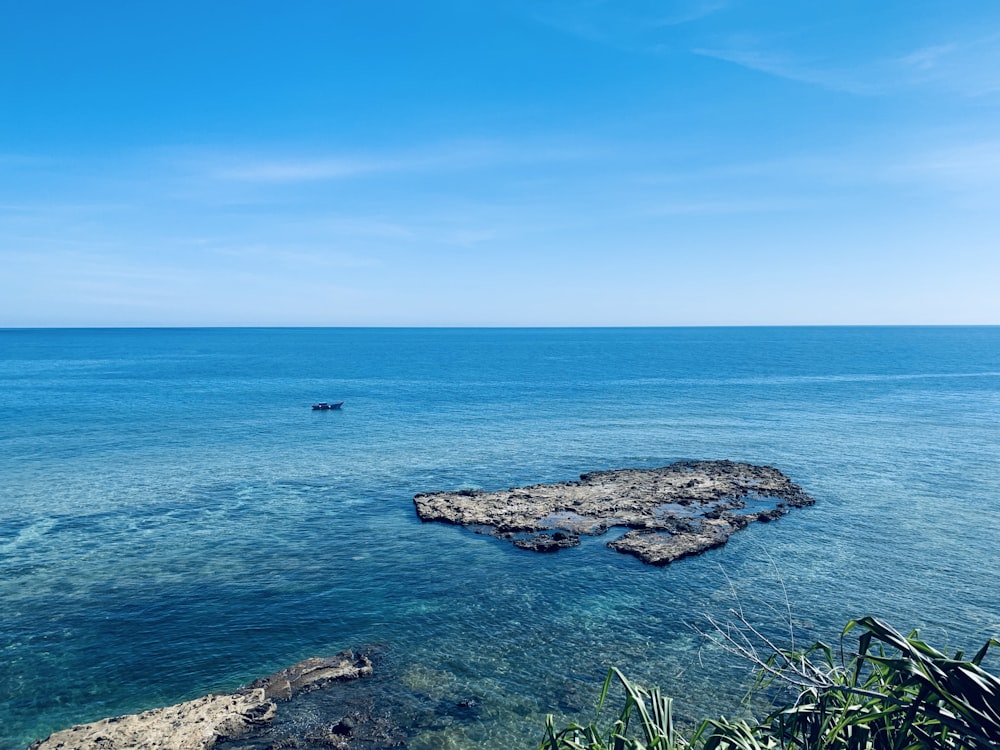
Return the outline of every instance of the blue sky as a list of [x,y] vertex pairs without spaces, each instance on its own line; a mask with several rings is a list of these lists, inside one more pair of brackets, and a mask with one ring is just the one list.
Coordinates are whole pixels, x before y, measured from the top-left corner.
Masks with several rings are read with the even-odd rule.
[[1000,3],[990,2],[765,2],[761,0],[422,2],[170,2],[6,2],[0,31],[0,326],[209,325],[639,325],[1000,323]]

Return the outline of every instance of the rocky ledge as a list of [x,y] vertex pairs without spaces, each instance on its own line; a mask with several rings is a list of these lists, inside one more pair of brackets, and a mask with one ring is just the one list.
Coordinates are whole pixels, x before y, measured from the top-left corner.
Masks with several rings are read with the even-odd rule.
[[[215,694],[175,705],[131,715],[109,718],[57,732],[32,744],[28,750],[123,750],[127,748],[142,748],[146,750],[210,750],[220,743],[252,734],[267,726],[277,715],[277,701],[287,701],[300,694],[322,688],[332,683],[356,679],[372,674],[372,665],[368,656],[346,651],[329,658],[310,658],[272,675],[255,681],[231,694]],[[338,746],[332,740],[345,740],[350,728],[342,721],[329,726],[329,738],[324,738],[324,746]]]
[[492,492],[469,490],[417,494],[414,501],[419,519],[460,525],[510,541],[519,548],[548,553],[579,544],[579,535],[600,535],[617,526],[629,529],[623,536],[608,543],[608,547],[654,565],[666,565],[676,560],[725,544],[731,534],[755,521],[768,522],[788,513],[791,508],[809,506],[815,501],[785,475],[773,467],[726,461],[684,461],[660,468],[599,471],[582,474],[579,481],[518,487]]

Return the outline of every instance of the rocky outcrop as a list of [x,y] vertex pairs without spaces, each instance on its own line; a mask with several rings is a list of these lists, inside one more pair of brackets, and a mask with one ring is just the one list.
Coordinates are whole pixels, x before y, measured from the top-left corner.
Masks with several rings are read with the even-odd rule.
[[683,533],[661,533],[645,530],[631,530],[618,539],[608,543],[608,547],[619,552],[630,554],[649,564],[660,566],[664,566],[679,559],[721,546],[727,542],[730,535],[741,526],[729,523],[727,519],[706,519],[701,525]]
[[263,689],[240,694],[211,695],[169,707],[156,709],[132,715],[110,718],[60,731],[32,744],[28,750],[115,750],[127,748],[147,748],[151,750],[210,750],[218,741],[243,735],[258,723],[266,723],[275,716],[276,705],[266,698]]
[[213,694],[194,700],[137,714],[104,719],[57,732],[32,744],[28,750],[123,750],[127,748],[142,748],[146,750],[210,750],[221,742],[241,737],[258,730],[273,720],[278,710],[277,701],[286,701],[301,693],[319,689],[333,682],[357,679],[372,674],[371,662],[366,655],[357,656],[350,650],[329,658],[311,658],[255,682],[230,694]]
[[586,473],[577,481],[519,487],[493,492],[470,490],[416,494],[414,501],[420,520],[457,524],[510,541],[519,548],[548,553],[579,544],[579,535],[599,535],[616,526],[631,529],[624,536],[607,544],[614,550],[633,555],[650,564],[660,565],[725,544],[731,534],[754,521],[771,521],[787,513],[790,508],[811,505],[815,501],[785,475],[773,467],[726,461],[686,461],[655,469],[627,469]]
[[370,659],[365,655],[357,657],[350,650],[329,658],[310,658],[269,676],[256,680],[244,689],[251,691],[262,689],[267,698],[273,700],[286,701],[299,694],[324,687],[333,682],[346,681],[370,675],[373,669]]

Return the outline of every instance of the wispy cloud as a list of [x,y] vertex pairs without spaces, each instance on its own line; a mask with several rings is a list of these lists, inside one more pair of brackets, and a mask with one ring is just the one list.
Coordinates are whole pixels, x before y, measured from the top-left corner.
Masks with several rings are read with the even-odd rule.
[[892,68],[905,85],[936,88],[969,97],[980,97],[1000,92],[1000,33],[925,45],[889,61]]
[[729,62],[754,71],[789,80],[852,94],[869,96],[881,93],[885,90],[884,83],[865,75],[863,70],[839,68],[816,60],[801,59],[790,54],[768,49],[732,47],[706,48],[692,49],[693,54]]
[[413,228],[398,223],[377,218],[355,217],[337,217],[335,218],[323,218],[317,221],[317,227],[322,230],[345,236],[400,241],[412,239],[416,233]]
[[567,3],[558,0],[550,2],[533,2],[525,12],[534,21],[569,35],[594,43],[634,52],[656,52],[668,47],[669,37],[665,35],[670,29],[698,21],[721,11],[731,4],[726,0],[682,0],[670,4],[669,8],[657,0],[642,0],[625,5],[607,0],[579,0]]
[[11,168],[22,166],[31,167],[58,163],[55,159],[44,155],[36,154],[10,153],[0,152],[0,166]]
[[953,191],[981,191],[988,188],[993,192],[1000,189],[1000,139],[981,139],[967,142],[928,148],[906,155],[888,166],[885,173],[889,179],[933,185]]
[[938,68],[941,62],[956,51],[957,47],[953,44],[939,44],[921,48],[902,56],[898,60],[901,65],[917,70],[926,71]]
[[[747,38],[742,37],[726,42],[697,47],[692,50],[693,54],[725,61],[758,72],[784,79],[856,95],[869,96],[930,89],[971,97],[1000,92],[1000,35],[929,43],[897,54],[888,48],[863,50],[850,56],[836,49],[825,55],[795,53],[770,37]],[[806,43],[799,39],[797,46],[802,47]]]
[[344,180],[378,174],[463,171],[515,164],[565,162],[586,157],[592,153],[592,147],[563,143],[466,140],[405,150],[386,149],[367,151],[361,149],[347,153],[333,153],[318,151],[311,153],[290,153],[220,152],[168,157],[172,162],[186,165],[189,171],[202,174],[210,179],[238,183],[263,184],[298,183]]
[[640,210],[650,215],[688,217],[801,212],[810,212],[834,205],[865,205],[873,200],[924,201],[942,210],[957,208],[977,212],[992,211],[1000,197],[1000,140],[963,130],[910,133],[904,142],[893,142],[881,137],[844,147],[762,160],[721,160],[709,165],[701,163],[658,172],[650,171],[634,176]]
[[385,265],[380,259],[362,256],[321,246],[300,246],[284,244],[277,245],[273,244],[256,243],[254,244],[236,244],[209,246],[208,251],[223,258],[273,268],[278,267],[299,269],[309,273],[324,269],[370,268]]
[[89,287],[104,285],[139,287],[167,283],[188,283],[198,278],[196,273],[181,266],[156,258],[139,258],[120,252],[106,243],[102,245],[96,242],[91,244],[77,243],[58,247],[47,245],[44,254],[24,249],[0,250],[0,257],[6,263],[23,267],[33,267],[44,270],[49,281],[58,286]]
[[481,229],[459,228],[447,232],[444,239],[449,243],[464,247],[471,247],[494,240],[499,236],[499,232],[493,229]]
[[747,199],[736,198],[730,199],[681,200],[670,201],[651,206],[648,214],[666,216],[717,216],[743,214],[784,213],[819,206],[818,201],[799,198],[790,198],[775,197],[771,198]]
[[105,214],[117,212],[127,209],[129,205],[123,202],[76,202],[40,201],[38,202],[28,202],[6,203],[0,204],[0,221],[10,218],[36,218],[40,217],[50,219],[54,216],[69,217],[92,216],[96,214]]
[[219,180],[264,183],[302,182],[336,180],[376,172],[390,171],[401,167],[398,162],[382,162],[343,158],[328,158],[308,159],[286,158],[258,159],[250,158],[242,161],[233,159],[232,163],[220,165],[210,171],[210,176]]

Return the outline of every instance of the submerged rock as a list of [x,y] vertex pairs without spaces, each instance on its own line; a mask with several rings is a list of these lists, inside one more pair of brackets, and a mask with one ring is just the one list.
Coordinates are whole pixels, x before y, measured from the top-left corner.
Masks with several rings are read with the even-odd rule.
[[[519,548],[542,552],[553,552],[579,543],[579,535],[599,535],[616,526],[631,530],[607,546],[657,566],[725,544],[731,534],[756,520],[771,521],[787,513],[790,508],[811,505],[815,501],[780,471],[772,467],[726,461],[686,461],[655,469],[627,469],[584,473],[578,481],[536,485],[492,492],[468,490],[417,494],[413,502],[422,521],[436,521],[466,526],[510,541]],[[773,507],[748,511],[748,502],[770,502]]]
[[547,533],[539,533],[524,537],[512,539],[513,545],[519,548],[540,552],[553,552],[563,549],[580,545],[579,535],[557,531],[551,534]]
[[286,701],[301,693],[321,688],[332,682],[351,680],[370,675],[373,669],[370,659],[365,654],[355,658],[353,652],[347,651],[330,658],[310,658],[269,676],[254,681],[246,689],[250,690],[263,689],[267,698]]
[[29,750],[123,750],[127,748],[142,748],[148,750],[210,750],[220,743],[254,733],[269,724],[276,716],[278,709],[276,701],[287,701],[299,694],[321,688],[333,682],[357,679],[372,674],[372,664],[366,655],[357,656],[350,650],[329,658],[311,658],[252,683],[231,694],[213,694],[187,702],[134,714],[104,719],[57,732],[30,745]]

